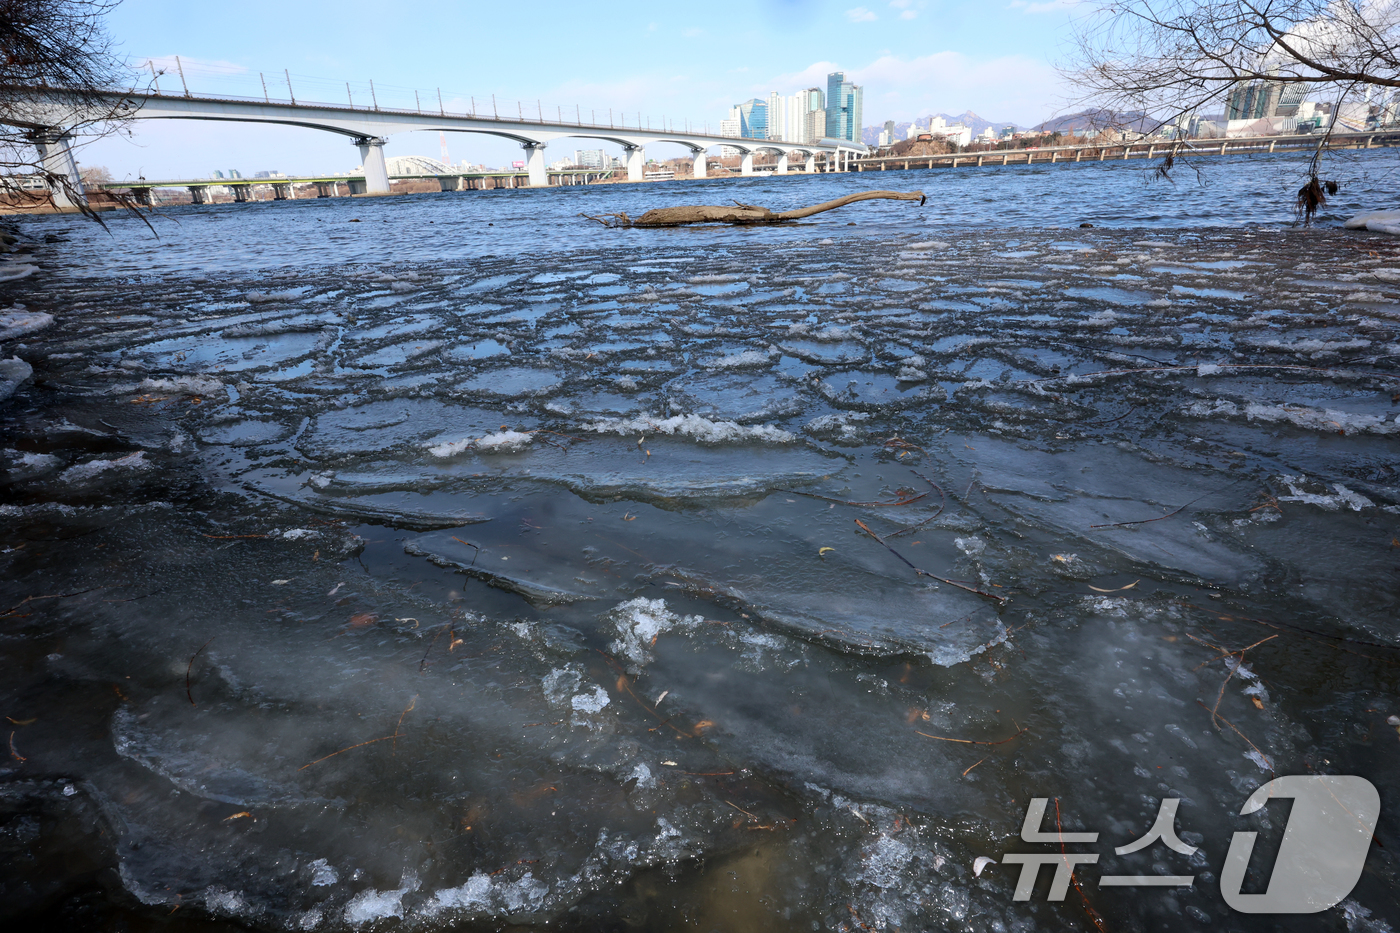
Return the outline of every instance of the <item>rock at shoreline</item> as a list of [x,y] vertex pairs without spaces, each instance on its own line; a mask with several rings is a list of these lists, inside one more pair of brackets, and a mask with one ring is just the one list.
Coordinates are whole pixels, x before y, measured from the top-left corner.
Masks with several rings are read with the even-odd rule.
[[30,378],[32,374],[32,367],[26,362],[16,357],[0,360],[0,402],[9,399],[23,382]]

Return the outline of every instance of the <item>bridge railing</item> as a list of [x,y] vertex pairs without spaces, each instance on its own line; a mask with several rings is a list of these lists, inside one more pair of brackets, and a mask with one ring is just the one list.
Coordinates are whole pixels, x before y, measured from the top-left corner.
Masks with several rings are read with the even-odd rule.
[[557,106],[554,120],[547,117],[540,102],[536,102],[535,115],[527,118],[524,102],[517,101],[517,115],[513,117],[496,106],[488,113],[478,109],[473,97],[471,110],[448,109],[435,94],[439,107],[423,106],[421,99],[414,108],[386,106],[377,103],[357,104],[352,98],[344,102],[314,100],[298,97],[279,97],[202,92],[167,92],[157,86],[150,88],[111,89],[108,93],[119,97],[237,103],[288,107],[324,109],[350,113],[378,113],[405,116],[434,117],[485,121],[544,127],[574,127],[590,130],[657,134],[708,142],[712,145],[724,145],[722,141],[733,138],[737,145],[771,142],[779,145],[829,147],[832,141],[808,142],[784,139],[761,140],[723,136],[709,131],[708,125],[701,129],[684,122],[682,128],[677,128],[674,122],[662,118],[660,126],[653,126],[650,118],[638,112],[635,123],[627,121],[628,114],[618,111],[616,116],[605,123],[596,119],[597,110],[591,110],[592,120],[583,122],[580,107],[575,107],[575,120],[568,120],[565,108]]
[[1400,143],[1400,126],[1380,130],[1335,132],[1324,138],[1322,134],[1292,134],[1273,136],[1203,137],[1182,140],[1162,139],[1146,139],[1100,143],[1090,142],[1063,145],[969,150],[928,155],[881,155],[876,153],[857,159],[858,163],[947,161],[955,159],[964,162],[980,157],[1021,156],[1028,154],[1072,154],[1076,152],[1122,151],[1126,149],[1136,152],[1153,149],[1162,154],[1175,150],[1176,155],[1203,155],[1218,154],[1224,145],[1232,153],[1276,151],[1280,147],[1297,147],[1322,145],[1326,148],[1354,148],[1371,140],[1389,144]]

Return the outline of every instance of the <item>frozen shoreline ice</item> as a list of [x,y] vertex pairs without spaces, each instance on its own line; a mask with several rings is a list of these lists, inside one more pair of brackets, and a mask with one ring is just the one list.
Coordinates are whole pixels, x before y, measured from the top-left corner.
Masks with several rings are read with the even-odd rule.
[[[1396,648],[1393,536],[1400,265],[1359,255],[1340,231],[1044,231],[842,240],[840,262],[817,240],[712,251],[669,239],[638,262],[602,251],[564,255],[546,277],[515,259],[425,263],[367,274],[225,275],[147,283],[138,303],[107,279],[56,279],[33,305],[56,323],[23,339],[36,378],[5,404],[4,607],[47,594],[14,614],[4,697],[22,724],[2,782],[7,817],[29,806],[56,827],[106,826],[92,850],[144,904],[273,929],[436,928],[448,921],[609,923],[623,910],[657,918],[648,880],[667,872],[667,896],[703,913],[731,903],[708,892],[706,866],[722,866],[807,927],[876,920],[899,928],[1083,923],[1077,905],[1016,907],[1011,873],[975,858],[1009,851],[1029,796],[1059,796],[1067,819],[1125,841],[1164,796],[1180,796],[1185,830],[1217,865],[1246,790],[1323,758],[1395,789],[1394,684],[1388,658]],[[1226,919],[1205,883],[1177,898],[1099,902],[1124,929],[1192,909]],[[1375,916],[1399,924],[1395,862],[1380,852],[1355,899]],[[1353,300],[1352,269],[1374,270],[1365,301]],[[1231,668],[1216,656],[1277,634]],[[1220,713],[1258,748],[1211,720]]]

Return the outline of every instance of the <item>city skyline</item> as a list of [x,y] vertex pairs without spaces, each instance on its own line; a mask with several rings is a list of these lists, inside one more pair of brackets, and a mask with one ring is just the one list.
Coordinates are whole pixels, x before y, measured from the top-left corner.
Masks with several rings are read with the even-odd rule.
[[790,95],[770,90],[766,100],[753,98],[731,107],[727,118],[721,122],[721,136],[810,144],[825,138],[860,142],[862,135],[862,106],[864,89],[848,80],[844,72],[837,71],[827,74],[825,91],[822,87],[807,88]]
[[[754,10],[723,2],[698,24],[686,13],[657,12],[642,22],[593,22],[572,7],[546,1],[530,26],[528,61],[508,37],[519,28],[506,10],[441,11],[431,31],[383,14],[382,7],[362,2],[279,4],[250,0],[244,13],[317,23],[315,30],[269,30],[254,44],[238,31],[218,28],[219,12],[170,0],[125,0],[110,16],[111,32],[129,59],[169,62],[179,54],[186,66],[254,94],[260,71],[271,80],[287,68],[296,81],[307,74],[361,88],[372,78],[382,93],[392,85],[429,94],[438,86],[483,99],[542,101],[544,106],[601,108],[714,125],[735,101],[826,85],[826,75],[837,70],[871,91],[864,103],[867,124],[912,114],[970,109],[1027,125],[1049,117],[1066,97],[1051,66],[1068,13],[1042,4],[991,11],[972,4],[933,5],[902,1],[877,6],[773,0]],[[208,166],[280,167],[289,171],[347,169],[360,161],[352,146],[323,134],[281,127],[238,127],[173,123],[137,125],[134,140],[106,140],[78,154],[84,165],[106,165],[116,177],[208,172]],[[450,138],[456,159],[507,165],[521,155],[507,140],[458,135]],[[391,154],[435,154],[439,148],[436,134],[406,134],[392,142]],[[715,16],[744,24],[731,30],[712,26]],[[627,49],[600,66],[599,49]],[[661,159],[685,154],[680,146],[656,151]],[[594,144],[569,142],[557,155]]]

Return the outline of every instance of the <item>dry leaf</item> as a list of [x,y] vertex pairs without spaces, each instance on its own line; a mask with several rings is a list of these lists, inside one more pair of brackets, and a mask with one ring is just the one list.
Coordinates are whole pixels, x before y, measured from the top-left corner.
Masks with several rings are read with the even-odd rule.
[[1135,580],[1134,582],[1122,587],[1110,589],[1105,589],[1089,585],[1089,588],[1097,592],[1104,593],[1118,592],[1134,588],[1141,580]]

